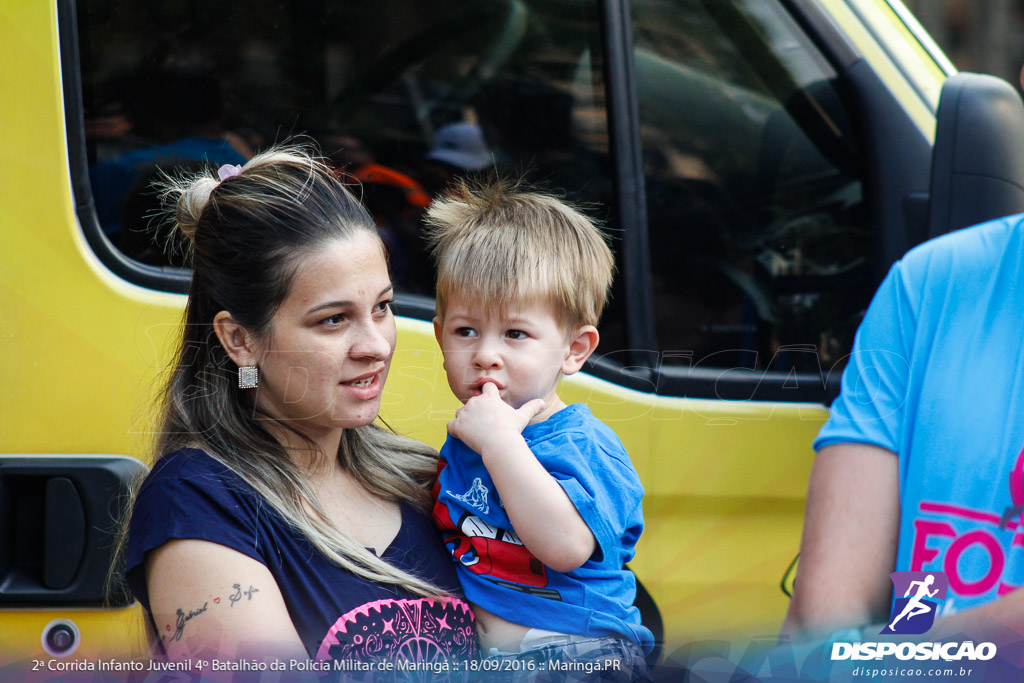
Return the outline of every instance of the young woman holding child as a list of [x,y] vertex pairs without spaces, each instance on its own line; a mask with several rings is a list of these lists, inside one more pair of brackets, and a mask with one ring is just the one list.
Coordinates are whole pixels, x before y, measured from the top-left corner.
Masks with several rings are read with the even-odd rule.
[[155,648],[173,659],[201,651],[227,658],[247,656],[350,660],[471,658],[477,656],[472,619],[447,552],[438,539],[427,513],[437,458],[431,448],[374,426],[395,345],[396,329],[391,307],[393,291],[383,247],[370,217],[325,164],[302,150],[281,148],[262,153],[244,164],[171,182],[166,195],[175,208],[176,225],[192,243],[194,270],[177,361],[164,394],[156,463],[136,496],[126,544],[126,573],[129,585],[144,607]]

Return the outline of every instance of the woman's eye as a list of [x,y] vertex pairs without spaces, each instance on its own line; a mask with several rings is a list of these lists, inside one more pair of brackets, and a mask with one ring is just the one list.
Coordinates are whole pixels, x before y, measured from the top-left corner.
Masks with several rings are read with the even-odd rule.
[[455,330],[456,335],[462,337],[475,337],[477,333],[475,329],[467,327],[460,327]]
[[345,320],[345,315],[341,313],[337,313],[325,319],[321,322],[330,325],[337,325],[341,323]]
[[519,340],[526,339],[529,335],[527,333],[521,330],[509,330],[505,335],[510,339],[515,340]]
[[376,309],[377,312],[385,312],[390,309],[395,299],[392,298],[381,302],[377,304]]

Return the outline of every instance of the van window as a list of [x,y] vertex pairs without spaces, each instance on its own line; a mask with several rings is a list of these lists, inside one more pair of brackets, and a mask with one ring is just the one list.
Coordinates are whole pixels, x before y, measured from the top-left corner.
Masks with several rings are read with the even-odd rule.
[[696,0],[634,0],[632,14],[651,257],[655,328],[663,366],[809,372],[828,371],[849,352],[854,332],[870,296],[872,234],[865,224],[860,164],[846,112],[835,85],[836,75],[774,1],[708,2]]
[[310,3],[148,3],[83,0],[77,4],[85,122],[90,180],[98,222],[113,244],[132,259],[154,265],[181,264],[178,255],[168,256],[149,225],[157,202],[149,185],[159,172],[241,162],[262,147],[300,133],[309,137],[356,181],[389,246],[396,285],[406,293],[433,294],[433,275],[420,240],[422,211],[454,176],[495,171],[527,175],[534,183],[597,209],[599,219],[607,220],[613,208],[598,15],[595,2],[498,0],[479,2],[396,0],[363,4],[326,0]]
[[[81,0],[77,7],[89,176],[98,223],[113,245],[133,260],[152,265],[183,265],[179,252],[167,249],[151,221],[158,204],[150,184],[161,173],[243,161],[262,147],[297,134],[308,136],[356,183],[389,246],[393,276],[400,292],[433,295],[433,273],[421,239],[421,217],[427,205],[454,177],[493,172],[520,175],[585,207],[614,232],[615,225],[598,10],[595,1],[489,0],[485,2],[394,0],[364,4],[331,0],[309,3],[148,3]],[[623,329],[614,308],[606,320],[606,343],[613,348]]]
[[[80,203],[79,216],[94,248],[107,248],[131,268],[151,270],[138,284],[180,291],[187,275],[182,255],[152,223],[159,204],[151,184],[161,174],[241,162],[272,143],[300,134],[314,141],[359,190],[388,245],[396,288],[417,305],[401,312],[430,318],[434,275],[421,238],[423,210],[455,175],[518,174],[580,205],[605,225],[620,263],[611,301],[601,324],[601,357],[609,360],[607,377],[616,380],[628,337],[624,282],[630,265],[623,258],[607,106],[601,5],[594,0],[415,0],[213,3],[80,0],[76,5],[83,113],[81,119],[92,203]],[[860,162],[832,70],[774,1],[635,0],[632,4],[636,95],[639,103],[651,272],[633,272],[634,282],[651,282],[652,310],[630,310],[634,324],[653,326],[663,371],[708,368],[809,372],[840,366],[871,292],[871,235],[864,222]],[[689,387],[658,385],[659,392],[690,393]]]

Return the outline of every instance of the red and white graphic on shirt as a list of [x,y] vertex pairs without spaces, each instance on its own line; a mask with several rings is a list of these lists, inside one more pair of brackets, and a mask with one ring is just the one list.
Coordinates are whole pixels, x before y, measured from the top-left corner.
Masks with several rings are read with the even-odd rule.
[[546,566],[530,552],[512,530],[496,527],[470,512],[464,512],[457,520],[453,520],[449,508],[439,500],[440,490],[440,473],[447,464],[442,459],[439,464],[438,481],[434,486],[435,502],[433,513],[434,522],[442,534],[442,539],[456,561],[465,569],[478,575],[484,576],[507,588],[550,599],[561,600],[561,594],[556,590],[548,588],[548,576]]

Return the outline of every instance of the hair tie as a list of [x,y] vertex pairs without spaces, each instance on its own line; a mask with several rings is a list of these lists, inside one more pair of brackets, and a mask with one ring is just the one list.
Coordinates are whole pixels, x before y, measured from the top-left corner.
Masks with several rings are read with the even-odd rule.
[[218,168],[218,175],[221,182],[222,182],[228,178],[239,175],[242,169],[241,165],[224,164]]

